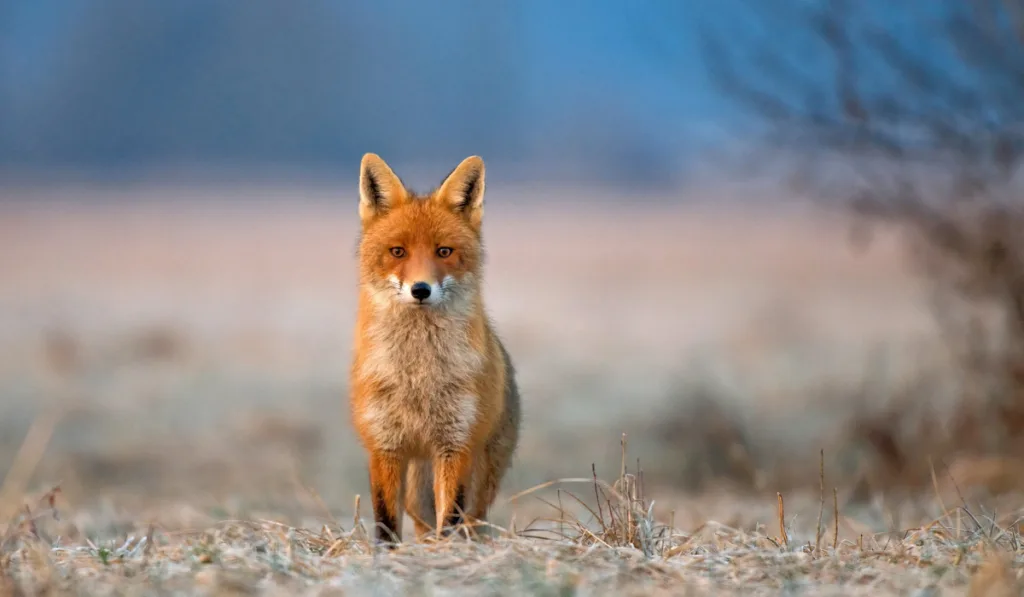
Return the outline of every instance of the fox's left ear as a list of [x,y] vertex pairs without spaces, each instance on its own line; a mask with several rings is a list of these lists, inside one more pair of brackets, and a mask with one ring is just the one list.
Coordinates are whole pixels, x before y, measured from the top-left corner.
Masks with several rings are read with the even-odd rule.
[[474,227],[479,229],[482,222],[485,185],[485,168],[483,160],[478,156],[471,156],[462,161],[446,178],[439,188],[436,194],[437,199],[446,203],[457,213],[464,215]]

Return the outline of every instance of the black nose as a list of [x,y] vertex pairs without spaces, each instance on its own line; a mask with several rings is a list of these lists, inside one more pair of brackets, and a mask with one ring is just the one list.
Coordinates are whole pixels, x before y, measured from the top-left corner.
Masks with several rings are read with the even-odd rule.
[[417,282],[412,285],[411,289],[411,293],[414,298],[421,301],[429,297],[431,293],[430,285],[424,282]]

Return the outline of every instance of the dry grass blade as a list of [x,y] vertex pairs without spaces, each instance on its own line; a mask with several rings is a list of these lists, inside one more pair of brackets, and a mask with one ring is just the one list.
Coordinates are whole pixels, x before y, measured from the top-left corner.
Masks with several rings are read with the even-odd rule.
[[[602,528],[602,532],[607,532],[607,528],[604,522],[600,517],[601,516],[580,498],[571,492],[566,491],[564,492],[592,515],[596,521],[600,522]],[[561,511],[561,505],[559,507]]]
[[520,498],[558,484],[579,483],[599,483],[603,488],[611,493],[618,499],[622,499],[621,494],[605,481],[583,478],[570,477],[557,479],[538,484],[515,494],[505,500],[509,503],[513,503]]
[[29,482],[48,445],[62,413],[58,410],[51,410],[37,417],[30,427],[0,487],[0,520],[9,520],[19,510],[17,502],[22,498]]
[[602,501],[598,484],[598,480],[596,472],[596,465],[592,462],[592,471],[595,500],[598,511],[598,519],[602,526],[602,532],[606,532],[607,528],[605,524],[603,510],[601,502]]
[[943,516],[948,516],[949,511],[942,498],[933,462],[931,456],[928,457],[929,470],[933,487],[935,493],[936,499],[939,504],[943,514]]

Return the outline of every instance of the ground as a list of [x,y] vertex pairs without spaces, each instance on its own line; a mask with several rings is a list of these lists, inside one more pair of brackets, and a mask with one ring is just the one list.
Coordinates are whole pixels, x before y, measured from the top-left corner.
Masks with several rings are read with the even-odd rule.
[[[1016,507],[1010,496],[979,503],[971,487],[955,487],[940,465],[934,491],[910,496],[855,498],[853,457],[834,448],[852,416],[882,409],[907,385],[933,380],[927,403],[940,413],[957,395],[928,310],[927,295],[894,241],[883,234],[865,251],[854,250],[845,219],[790,203],[739,203],[723,192],[618,201],[612,192],[520,188],[488,190],[486,300],[519,370],[525,408],[521,446],[490,522],[516,534],[487,543],[459,541],[376,554],[362,537],[370,506],[354,506],[367,490],[366,464],[346,415],[346,380],[355,298],[356,188],[139,186],[7,189],[0,204],[0,462],[7,470],[0,503],[9,519],[29,503],[35,527],[15,521],[7,528],[4,563],[12,581],[91,591],[137,592],[158,578],[166,591],[325,590],[446,593],[513,592],[579,594],[746,590],[826,592],[824,586],[842,581],[835,594],[903,593],[917,587],[963,595],[978,566],[998,583],[1017,574]],[[594,507],[591,475],[616,480],[623,465],[621,438],[626,433],[629,473],[642,471],[653,526],[671,524],[675,530],[642,549],[592,537],[600,526],[565,490]],[[742,449],[751,463],[751,483],[714,482],[722,454],[709,448],[709,422],[692,405],[706,399],[743,430]],[[819,456],[825,447],[824,546],[813,549],[820,507]],[[777,492],[785,493],[788,545],[779,532]],[[839,510],[839,540],[832,549],[834,510]],[[541,483],[575,478],[514,498]],[[53,519],[47,492],[58,485]]]

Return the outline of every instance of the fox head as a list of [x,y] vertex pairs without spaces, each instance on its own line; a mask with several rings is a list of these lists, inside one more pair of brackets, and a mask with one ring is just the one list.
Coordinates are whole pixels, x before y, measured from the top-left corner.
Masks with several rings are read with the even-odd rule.
[[408,190],[387,164],[377,154],[367,153],[361,161],[359,214],[362,223],[359,250],[361,284],[376,305],[416,309],[465,309],[477,295],[482,259],[481,230],[485,181],[483,160],[476,156],[467,157],[454,169],[434,192],[422,196]]

